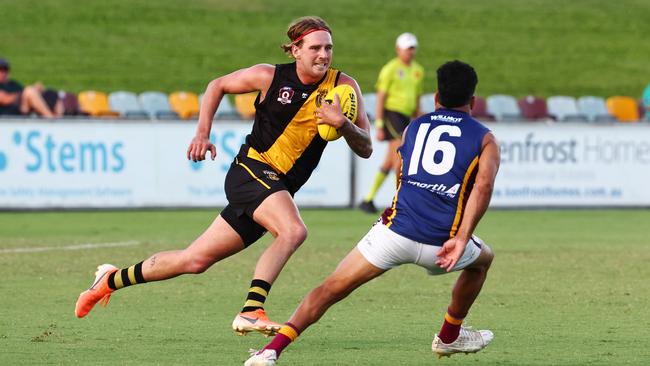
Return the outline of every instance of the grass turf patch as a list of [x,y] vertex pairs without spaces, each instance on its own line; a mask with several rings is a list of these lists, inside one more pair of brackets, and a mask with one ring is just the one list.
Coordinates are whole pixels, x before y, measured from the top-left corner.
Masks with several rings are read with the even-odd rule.
[[[0,307],[4,313],[0,320],[0,364],[106,364],[241,364],[247,357],[246,350],[264,345],[269,340],[257,335],[238,337],[230,330],[230,322],[243,304],[256,260],[271,240],[267,237],[245,251],[213,266],[204,274],[131,287],[115,293],[107,309],[97,307],[85,319],[76,319],[72,311],[78,294],[90,285],[95,265],[107,262],[126,267],[162,250],[184,248],[210,223],[217,211],[205,210],[168,211],[0,213],[0,248],[48,247],[53,250],[33,253],[0,253]],[[645,346],[650,338],[650,318],[646,312],[650,254],[642,227],[650,218],[650,210],[594,210],[508,211],[489,211],[477,232],[495,250],[496,258],[483,291],[469,315],[467,324],[495,331],[495,342],[478,355],[462,355],[439,361],[448,364],[512,365],[643,364],[650,354]],[[352,364],[407,365],[435,363],[429,347],[433,333],[439,329],[456,274],[432,278],[416,266],[402,266],[367,284],[332,309],[283,354],[282,365],[348,365]],[[301,249],[295,254],[273,287],[266,307],[273,320],[285,321],[306,293],[321,282],[367,230],[375,218],[352,210],[303,210],[303,216],[311,234]],[[54,249],[76,244],[117,242],[138,241],[136,246],[73,250]]]
[[285,33],[288,23],[297,17],[314,14],[321,16],[333,27],[335,48],[333,65],[358,79],[363,91],[373,91],[379,69],[393,56],[396,35],[406,31],[415,32],[420,42],[417,59],[426,69],[425,92],[435,90],[435,70],[443,61],[458,58],[475,65],[479,75],[478,94],[484,96],[500,93],[522,96],[532,94],[541,96],[560,95],[639,96],[650,78],[647,62],[650,46],[643,37],[650,32],[646,14],[650,11],[650,2],[637,0],[610,1],[512,0],[481,1],[419,0],[406,2],[332,0],[325,3],[280,0],[272,2],[257,0],[235,2],[223,0],[151,1],[140,0],[88,1],[81,7],[75,0],[0,0],[0,6],[7,15],[0,26],[3,35],[1,55],[11,60],[13,77],[28,84],[40,80],[51,86],[72,91],[95,89],[104,91],[129,90],[136,92],[148,90],[202,92],[211,79],[237,69],[259,63],[280,63],[288,60],[278,46],[287,41]]

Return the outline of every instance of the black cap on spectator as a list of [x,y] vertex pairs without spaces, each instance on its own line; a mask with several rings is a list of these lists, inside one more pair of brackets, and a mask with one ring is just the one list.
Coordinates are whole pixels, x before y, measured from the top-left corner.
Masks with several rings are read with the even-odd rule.
[[4,58],[0,57],[0,69],[9,70],[9,64]]

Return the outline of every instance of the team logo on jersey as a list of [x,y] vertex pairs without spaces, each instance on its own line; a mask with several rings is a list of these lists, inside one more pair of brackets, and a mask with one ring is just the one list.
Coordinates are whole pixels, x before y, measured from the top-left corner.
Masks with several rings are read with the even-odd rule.
[[294,93],[293,89],[290,87],[282,87],[279,91],[279,95],[277,100],[284,105],[292,103],[291,102],[291,98],[293,97]]
[[276,172],[267,170],[263,170],[262,172],[266,175],[268,179],[275,181],[279,181],[280,178]]
[[322,99],[323,101],[326,95],[327,95],[328,91],[327,89],[319,89],[317,94],[315,102],[317,107],[320,107],[322,103]]

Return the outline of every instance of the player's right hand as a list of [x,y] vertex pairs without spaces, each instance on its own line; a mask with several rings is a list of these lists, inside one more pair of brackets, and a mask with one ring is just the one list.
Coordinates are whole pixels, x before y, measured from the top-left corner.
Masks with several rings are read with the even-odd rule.
[[188,148],[187,155],[188,160],[196,162],[204,160],[208,151],[210,151],[212,160],[216,159],[216,149],[215,145],[210,142],[209,138],[196,135],[192,140]]
[[459,239],[457,236],[446,241],[441,248],[436,254],[438,258],[435,262],[437,265],[448,272],[451,272],[462,255],[464,251],[468,241]]

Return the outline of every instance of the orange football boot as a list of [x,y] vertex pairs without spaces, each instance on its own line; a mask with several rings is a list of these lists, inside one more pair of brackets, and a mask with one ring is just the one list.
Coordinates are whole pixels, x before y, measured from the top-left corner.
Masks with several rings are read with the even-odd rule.
[[264,309],[256,309],[258,310],[247,312],[239,313],[234,320],[232,324],[233,330],[239,335],[246,335],[248,332],[255,331],[259,332],[267,336],[275,335],[283,325],[270,321],[265,312]]
[[76,303],[75,314],[79,319],[85,316],[90,312],[97,302],[101,302],[104,307],[107,306],[111,294],[115,291],[108,286],[108,279],[109,275],[119,270],[118,268],[109,264],[104,264],[97,267],[97,271],[95,273],[95,279],[91,287],[87,290],[81,293]]

